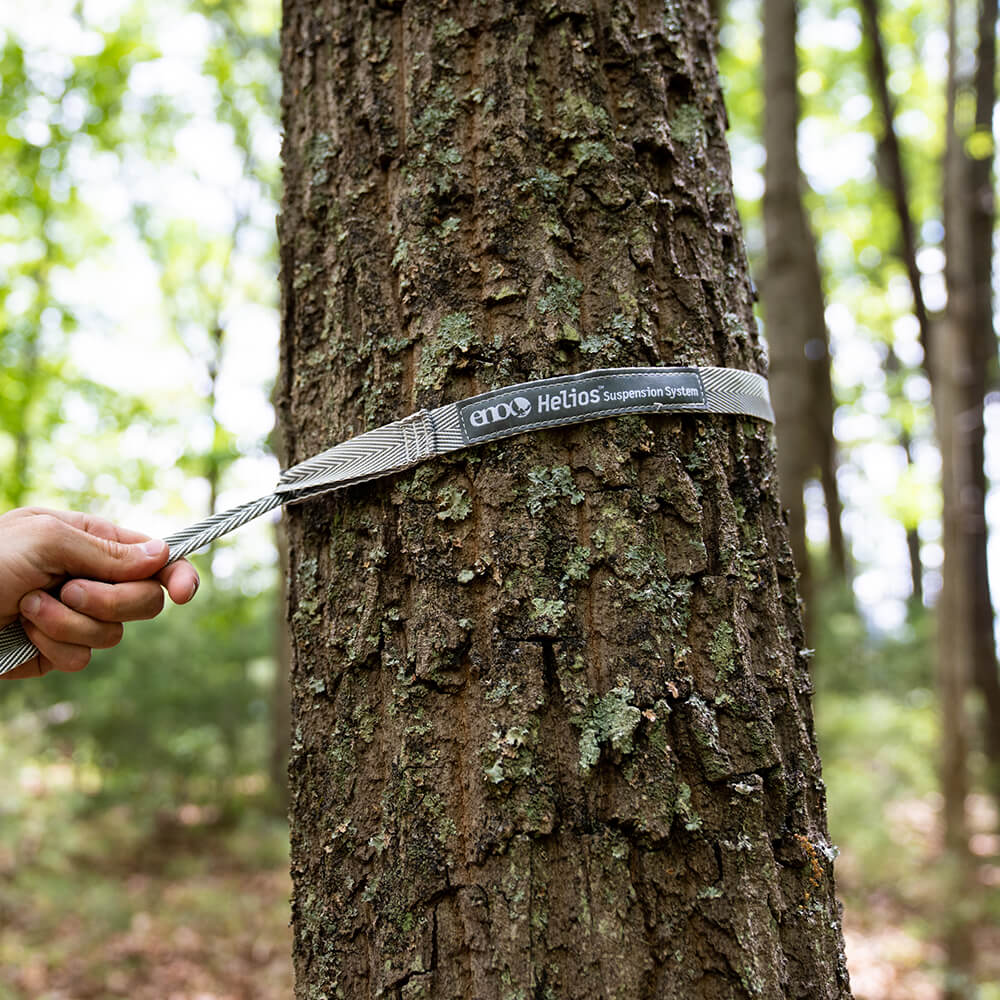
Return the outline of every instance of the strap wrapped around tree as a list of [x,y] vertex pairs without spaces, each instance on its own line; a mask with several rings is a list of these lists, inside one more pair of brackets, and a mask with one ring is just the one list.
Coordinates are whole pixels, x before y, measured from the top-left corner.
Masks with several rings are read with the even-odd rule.
[[[187,556],[284,503],[298,502],[338,489],[390,475],[437,456],[472,445],[525,433],[630,413],[706,412],[741,414],[774,421],[766,381],[755,373],[725,369],[672,367],[599,370],[505,387],[430,411],[425,410],[353,438],[283,472],[274,493],[212,516],[167,538],[171,563]],[[0,677],[38,654],[18,620],[0,630]]]

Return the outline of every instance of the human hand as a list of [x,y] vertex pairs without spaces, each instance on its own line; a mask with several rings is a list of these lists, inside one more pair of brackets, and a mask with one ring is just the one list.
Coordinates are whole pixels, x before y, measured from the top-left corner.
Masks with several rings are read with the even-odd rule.
[[[40,654],[3,676],[9,678],[41,676],[53,669],[76,671],[88,665],[92,649],[113,647],[122,639],[124,622],[154,618],[162,609],[164,587],[175,604],[185,604],[193,598],[199,583],[197,572],[184,559],[167,566],[168,545],[87,514],[23,507],[0,515],[0,628],[20,617],[26,633]],[[57,597],[45,591],[62,581]]]

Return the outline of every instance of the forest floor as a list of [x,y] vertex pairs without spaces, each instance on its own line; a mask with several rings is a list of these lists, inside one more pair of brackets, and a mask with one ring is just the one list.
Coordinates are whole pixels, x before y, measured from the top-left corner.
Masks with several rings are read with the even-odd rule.
[[292,995],[287,826],[283,821],[257,816],[246,817],[233,829],[202,823],[202,812],[192,805],[160,819],[152,834],[139,842],[120,834],[131,827],[128,810],[118,806],[110,816],[75,821],[72,849],[64,851],[58,827],[26,848],[22,842],[15,870],[12,853],[0,847],[0,1000],[288,1000]]
[[[292,992],[287,823],[266,808],[266,780],[261,773],[205,800],[229,803],[218,809],[190,804],[163,808],[163,801],[178,801],[178,791],[102,797],[87,782],[88,771],[57,755],[39,758],[10,730],[0,742],[0,1000],[290,1000]],[[975,928],[979,1000],[1000,1000],[1000,822],[994,800],[979,792],[968,799],[977,889],[954,901],[941,848],[941,798],[935,787],[936,717],[933,701],[926,695],[839,694],[827,690],[819,701],[817,724],[827,786],[831,837],[841,850],[837,863],[838,894],[844,903],[844,930],[855,1000],[938,1000],[944,978],[943,929],[957,913]]]
[[[119,806],[105,814],[73,819],[71,833],[59,826],[21,842],[15,867],[10,849],[0,848],[0,1000],[288,1000],[292,994],[286,825],[280,820],[248,813],[235,827],[223,827],[192,805],[163,817],[139,839],[127,808]],[[839,859],[848,957],[856,1000],[938,1000],[943,956],[934,940],[932,886],[924,872],[907,884],[870,886],[857,883],[863,869],[848,848]],[[900,836],[920,838],[929,861],[934,855],[935,802],[913,801],[894,813]],[[1000,928],[984,924],[979,932],[983,1000],[1000,997],[988,983],[1000,981]],[[987,878],[1000,874],[986,865]]]

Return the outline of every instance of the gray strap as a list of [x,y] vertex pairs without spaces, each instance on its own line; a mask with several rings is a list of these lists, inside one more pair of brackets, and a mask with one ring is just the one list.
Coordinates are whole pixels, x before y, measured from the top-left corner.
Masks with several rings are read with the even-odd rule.
[[[273,493],[233,509],[219,513],[166,538],[172,563],[282,504],[299,502],[323,493],[399,472],[434,457],[459,449],[528,432],[632,413],[696,412],[744,415],[774,422],[766,378],[743,370],[709,367],[656,367],[604,369],[528,382],[495,390],[431,410],[423,410],[340,444],[283,472]],[[30,659],[38,653],[18,621],[0,630],[0,676]]]

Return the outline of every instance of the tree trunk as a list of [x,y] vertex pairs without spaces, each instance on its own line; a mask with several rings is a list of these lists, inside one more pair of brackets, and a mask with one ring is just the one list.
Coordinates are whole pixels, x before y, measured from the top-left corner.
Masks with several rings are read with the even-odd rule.
[[[950,628],[967,633],[961,641],[970,645],[963,669],[967,678],[978,686],[985,708],[985,745],[994,773],[995,792],[1000,796],[1000,688],[994,634],[994,618],[987,568],[987,543],[984,404],[996,353],[991,276],[994,209],[992,111],[995,101],[997,2],[985,0],[980,9],[980,34],[973,85],[975,120],[962,121],[964,81],[958,77],[954,26],[949,78],[949,121],[944,184],[947,305],[945,323],[949,343],[942,347],[935,377],[948,382],[942,389],[951,412],[943,414],[936,404],[936,419],[948,422],[938,430],[942,443],[942,476],[952,478],[944,506],[946,568],[942,586],[952,586],[961,597],[951,604]],[[948,531],[952,538],[951,572],[948,568]]]
[[[296,997],[497,998],[841,998],[849,996],[791,555],[779,510],[768,430],[750,419],[621,418],[484,446],[290,510],[290,606],[293,641],[292,855]],[[283,36],[286,190],[281,226],[284,333],[280,416],[291,460],[415,410],[520,380],[611,365],[693,363],[761,368],[742,242],[733,202],[708,3],[551,2],[530,4],[286,0]]]
[[948,973],[944,1000],[964,1000],[975,995],[975,952],[968,901],[975,898],[974,874],[968,839],[966,800],[969,788],[967,694],[981,668],[977,663],[983,643],[977,633],[979,613],[976,543],[981,538],[985,546],[984,496],[977,491],[983,475],[983,403],[981,359],[983,337],[977,326],[975,246],[967,185],[970,174],[959,115],[961,104],[956,1],[950,0],[948,19],[949,48],[946,145],[944,173],[945,278],[948,296],[944,318],[932,341],[932,393],[942,461],[943,547],[942,589],[938,604],[938,677],[942,715],[942,786],[945,841],[951,876],[945,933]]
[[[882,133],[878,140],[879,177],[891,198],[899,226],[899,240],[896,253],[907,274],[913,300],[913,312],[918,324],[920,341],[924,354],[924,369],[929,379],[933,377],[931,321],[923,294],[920,271],[917,262],[918,245],[915,226],[910,206],[909,186],[895,123],[896,108],[890,92],[888,80],[889,72],[881,28],[879,0],[860,0],[860,4],[869,56],[868,65],[871,90],[881,118]],[[920,551],[920,541],[916,526],[910,523],[904,525],[910,566],[912,606],[919,608],[923,602],[923,569]],[[908,466],[912,466],[912,442],[909,431],[904,427],[901,431],[899,442],[905,453]],[[885,364],[886,373],[893,375],[901,368],[899,360],[891,346]]]
[[274,801],[283,816],[286,812],[289,804],[288,767],[291,727],[290,669],[291,659],[287,609],[287,582],[285,570],[288,564],[288,549],[284,525],[280,521],[275,527],[275,540],[279,558],[280,576],[275,611],[276,623],[274,643],[275,674],[270,695],[271,744],[268,762]]
[[1000,685],[987,557],[988,535],[986,512],[987,482],[985,466],[985,436],[984,409],[987,390],[998,385],[997,338],[993,318],[994,309],[992,285],[993,240],[995,224],[994,148],[993,116],[996,103],[996,40],[998,16],[998,0],[982,0],[979,8],[977,57],[974,81],[976,115],[972,133],[964,144],[966,181],[964,186],[972,280],[969,349],[974,359],[968,389],[971,410],[965,441],[969,452],[970,476],[962,495],[964,528],[971,567],[975,645],[975,671],[973,679],[984,701],[986,749],[990,759],[994,794],[1000,804]]
[[847,560],[841,526],[841,504],[836,478],[836,449],[833,431],[833,400],[824,298],[816,246],[802,199],[802,181],[797,149],[799,106],[797,89],[798,63],[796,46],[797,0],[764,0],[765,164],[764,216],[767,262],[763,291],[778,445],[778,463],[782,502],[788,511],[791,542],[807,612],[811,604],[812,574],[806,540],[805,485],[817,475],[823,487],[829,527],[831,567],[844,576]]
[[895,124],[895,104],[890,93],[888,80],[889,72],[881,28],[879,0],[860,0],[869,58],[869,79],[882,124],[882,134],[879,138],[879,161],[882,166],[878,176],[890,195],[900,228],[900,236],[897,254],[906,271],[913,299],[914,315],[918,323],[920,340],[924,353],[925,364],[930,373],[930,319],[923,294],[920,273],[917,261],[917,246],[916,229],[910,208],[909,187]]

